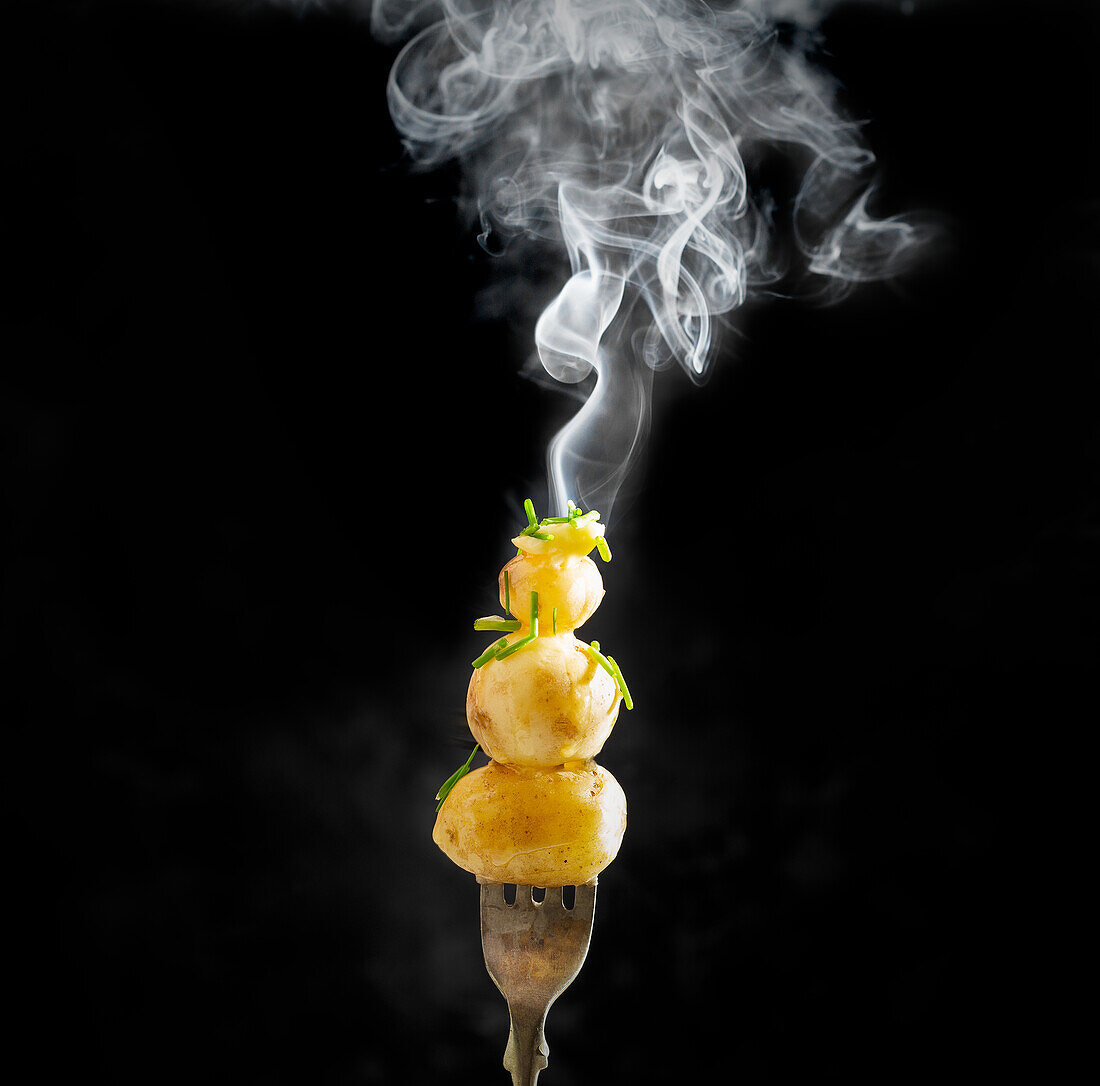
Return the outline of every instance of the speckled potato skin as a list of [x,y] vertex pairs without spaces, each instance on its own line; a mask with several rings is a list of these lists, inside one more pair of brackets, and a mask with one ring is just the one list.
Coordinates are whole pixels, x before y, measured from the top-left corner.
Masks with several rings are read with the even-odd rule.
[[622,697],[614,679],[584,652],[584,644],[568,633],[538,639],[503,660],[493,660],[473,672],[467,691],[466,715],[472,735],[493,760],[514,765],[552,767],[569,761],[596,758],[616,723]]
[[508,607],[525,629],[530,621],[530,594],[533,589],[539,596],[539,632],[544,634],[553,632],[553,611],[557,609],[557,632],[565,632],[577,628],[593,614],[601,602],[605,592],[600,571],[590,558],[581,555],[552,553],[545,555],[524,555],[513,558],[501,570],[498,581],[500,603],[504,608],[506,596],[504,582],[505,571],[509,575]]
[[546,887],[584,884],[595,878],[616,857],[626,828],[626,797],[612,774],[592,761],[559,769],[526,769],[493,762],[459,779],[438,812],[432,839],[451,860],[466,871],[489,881]]

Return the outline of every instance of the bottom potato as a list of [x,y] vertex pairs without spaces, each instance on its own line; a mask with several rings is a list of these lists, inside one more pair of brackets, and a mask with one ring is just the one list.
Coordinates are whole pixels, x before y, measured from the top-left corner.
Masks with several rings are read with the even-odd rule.
[[464,776],[454,786],[439,811],[432,839],[457,866],[490,881],[547,887],[582,884],[591,881],[616,857],[626,828],[626,801],[624,792],[610,772],[590,760],[567,768],[542,769],[510,766],[493,762]]

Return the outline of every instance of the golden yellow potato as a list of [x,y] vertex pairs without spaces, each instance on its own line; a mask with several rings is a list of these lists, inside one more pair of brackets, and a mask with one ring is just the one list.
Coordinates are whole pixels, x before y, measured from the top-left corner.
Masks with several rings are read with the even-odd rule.
[[[593,614],[603,598],[604,590],[601,574],[595,563],[587,556],[552,552],[545,555],[524,555],[515,557],[506,564],[499,574],[499,596],[501,604],[520,620],[525,632],[530,620],[530,594],[532,590],[538,592],[539,625],[540,633],[547,634],[553,632],[556,612],[556,628],[559,633],[576,629]],[[506,573],[508,577],[508,592],[504,589]]]
[[568,633],[541,637],[502,660],[493,660],[473,671],[467,692],[466,713],[471,732],[484,751],[496,761],[517,765],[553,767],[568,761],[595,758],[615,726],[622,697],[616,681],[584,652],[584,643]]
[[442,805],[433,830],[433,840],[452,861],[469,872],[487,880],[545,887],[583,884],[595,878],[617,856],[626,827],[626,800],[623,790],[609,771],[591,761],[559,769],[528,769],[491,763],[460,778]]
[[583,556],[588,554],[595,547],[600,545],[597,541],[605,538],[606,528],[593,518],[572,524],[545,524],[540,527],[540,535],[552,537],[543,539],[533,535],[519,535],[512,539],[512,543],[528,554],[545,555],[553,553]]

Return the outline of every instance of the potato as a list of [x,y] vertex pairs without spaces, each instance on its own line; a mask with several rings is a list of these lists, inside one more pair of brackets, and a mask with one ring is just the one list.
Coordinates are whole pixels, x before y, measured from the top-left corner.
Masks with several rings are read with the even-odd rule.
[[512,539],[512,543],[522,550],[530,554],[544,555],[554,553],[584,556],[591,552],[606,535],[605,527],[596,520],[581,520],[576,523],[566,524],[547,524],[541,526],[540,533],[554,538],[541,539],[533,535],[519,535]]
[[548,887],[583,884],[595,878],[617,856],[626,827],[626,800],[623,790],[609,771],[591,761],[566,768],[550,769],[517,768],[493,762],[466,775],[456,783],[440,809],[433,832],[433,840],[454,863],[473,874],[491,881]]
[[554,767],[569,761],[591,759],[599,753],[615,725],[622,697],[615,680],[584,652],[584,644],[568,633],[540,637],[502,660],[493,660],[473,671],[467,692],[466,713],[471,732],[486,754],[498,761],[514,765]]
[[[605,594],[600,570],[591,559],[584,556],[551,553],[544,556],[521,555],[515,557],[506,564],[499,574],[499,596],[502,607],[507,607],[526,631],[530,618],[530,594],[533,589],[538,593],[540,633],[551,633],[554,628],[554,612],[556,608],[556,628],[559,633],[572,631],[593,615]],[[505,573],[509,577],[509,591],[505,592]]]

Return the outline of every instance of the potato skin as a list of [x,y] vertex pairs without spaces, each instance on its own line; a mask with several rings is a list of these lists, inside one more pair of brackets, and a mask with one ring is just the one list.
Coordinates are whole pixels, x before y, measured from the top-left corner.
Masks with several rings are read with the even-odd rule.
[[596,758],[615,725],[622,698],[615,680],[584,652],[585,645],[569,633],[538,639],[503,660],[493,660],[473,672],[467,691],[467,719],[474,738],[493,760],[515,765],[553,767],[569,761]]
[[567,768],[543,769],[520,768],[492,762],[458,780],[437,815],[432,839],[455,864],[488,881],[547,887],[584,884],[595,878],[617,856],[626,827],[626,799],[622,789],[610,772],[591,761]]
[[499,571],[498,586],[500,603],[504,608],[506,596],[504,582],[505,572],[509,576],[508,607],[526,630],[530,616],[530,594],[533,589],[539,596],[539,634],[550,634],[553,630],[553,611],[557,609],[556,626],[558,633],[576,629],[595,612],[605,593],[601,574],[595,563],[586,556],[553,553],[543,556],[524,555],[514,557]]

